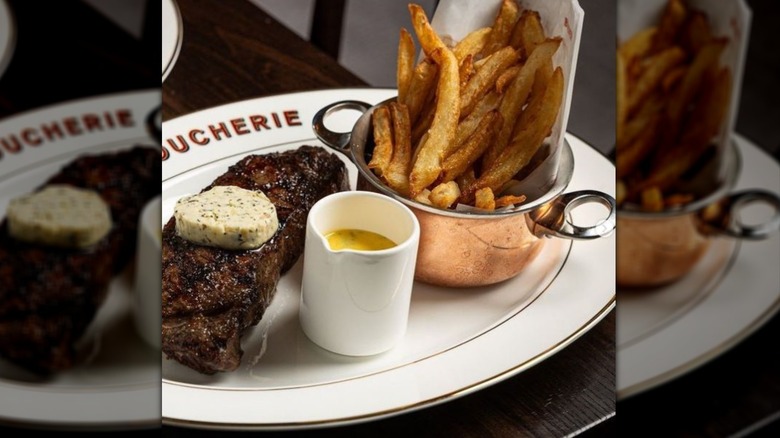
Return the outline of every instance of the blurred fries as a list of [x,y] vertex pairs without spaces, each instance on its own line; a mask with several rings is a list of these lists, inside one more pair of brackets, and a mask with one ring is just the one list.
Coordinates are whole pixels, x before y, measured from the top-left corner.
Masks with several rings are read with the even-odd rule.
[[651,53],[656,53],[666,49],[675,44],[675,39],[678,34],[681,27],[686,18],[687,11],[685,6],[681,0],[669,0],[662,15],[658,29],[653,39]]
[[414,66],[415,49],[411,34],[402,28],[399,39],[397,61],[398,99],[374,111],[372,122],[375,146],[369,166],[392,190],[419,202],[442,208],[453,208],[459,203],[487,210],[515,205],[526,201],[526,196],[502,194],[502,190],[512,178],[528,164],[550,134],[559,112],[564,92],[562,68],[554,69],[552,59],[562,42],[561,38],[546,36],[538,12],[522,9],[515,0],[503,0],[491,26],[475,30],[451,46],[433,30],[422,8],[414,4],[409,5],[412,28],[424,54]]
[[662,211],[664,207],[662,193],[658,187],[652,187],[642,191],[642,204],[643,210],[651,212],[658,212]]
[[691,9],[683,0],[668,0],[657,26],[652,26],[638,32],[621,44],[617,51],[617,97],[616,158],[617,176],[620,180],[618,204],[630,203],[646,211],[661,211],[665,208],[677,207],[695,199],[690,193],[681,194],[677,187],[683,185],[683,178],[695,178],[693,170],[706,158],[715,138],[721,130],[729,104],[732,82],[730,69],[719,66],[719,59],[728,43],[727,39],[713,36],[706,16],[703,12]]

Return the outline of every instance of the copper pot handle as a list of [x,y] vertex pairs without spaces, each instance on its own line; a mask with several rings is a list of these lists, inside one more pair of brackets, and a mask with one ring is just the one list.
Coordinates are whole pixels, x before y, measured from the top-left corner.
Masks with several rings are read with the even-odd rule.
[[373,106],[365,102],[350,100],[332,103],[319,110],[313,118],[312,124],[312,128],[319,140],[329,147],[344,152],[348,151],[351,138],[351,132],[347,132],[341,133],[332,131],[325,127],[324,121],[326,117],[335,112],[347,109],[361,111],[363,114]]
[[[552,236],[577,240],[588,240],[607,236],[614,231],[616,223],[616,202],[613,197],[602,192],[591,190],[583,190],[562,194],[548,203],[541,206],[528,213],[527,218],[530,230],[537,236]],[[582,227],[575,225],[571,221],[570,211],[579,206],[589,202],[594,202],[604,206],[609,210],[608,216],[600,222],[592,226]]]
[[[756,240],[763,239],[780,230],[780,197],[776,194],[766,191],[753,189],[734,193],[726,197],[720,201],[702,209],[698,214],[702,231],[708,234],[724,234],[732,237]],[[774,208],[774,215],[765,222],[754,225],[747,225],[741,222],[737,213],[745,206],[756,202],[765,203]]]

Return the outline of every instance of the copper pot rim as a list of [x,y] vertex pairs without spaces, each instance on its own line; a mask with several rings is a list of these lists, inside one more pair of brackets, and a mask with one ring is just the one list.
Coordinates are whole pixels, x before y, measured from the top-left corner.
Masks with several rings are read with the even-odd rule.
[[[721,184],[708,195],[682,207],[658,212],[647,212],[622,209],[618,210],[618,222],[623,222],[619,229],[632,224],[625,221],[627,220],[637,224],[641,222],[663,222],[688,217],[697,221],[701,233],[707,235],[729,236],[735,238],[757,240],[765,239],[780,230],[780,197],[777,193],[762,189],[734,190],[742,165],[742,160],[736,144],[732,139],[727,148],[724,162],[726,163],[725,174]],[[770,218],[759,224],[750,224],[742,222],[738,213],[743,207],[755,202],[760,202],[774,208],[774,213]]]
[[[360,139],[355,135],[356,131],[361,124],[367,125],[373,111],[380,106],[396,100],[395,96],[372,106],[360,101],[342,101],[324,108],[314,117],[313,129],[324,143],[347,155],[357,168],[360,176],[371,183],[371,185],[382,193],[397,200],[410,208],[441,216],[462,219],[498,219],[526,214],[554,200],[564,192],[570,183],[574,170],[574,159],[571,147],[566,138],[562,137],[558,167],[556,176],[551,186],[546,190],[544,194],[528,202],[516,206],[492,211],[476,210],[453,210],[440,208],[410,199],[387,186],[369,169],[365,157],[366,138]],[[346,144],[338,144],[339,140],[326,140],[327,135],[332,133],[326,131],[322,122],[328,114],[343,109],[353,109],[364,111],[353,127],[352,132],[339,134]]]
[[384,194],[393,198],[413,209],[419,210],[436,215],[460,219],[497,219],[527,214],[539,207],[550,202],[562,194],[567,187],[571,179],[573,171],[573,154],[569,143],[564,139],[564,144],[561,152],[559,172],[551,188],[545,194],[530,202],[511,207],[492,211],[470,210],[453,210],[440,208],[422,203],[406,197],[387,186],[372,172],[368,168],[363,154],[357,154],[354,148],[350,148],[350,154],[361,176],[367,180],[377,189]]
[[720,185],[708,194],[687,204],[658,212],[651,212],[634,209],[627,209],[623,206],[618,206],[618,221],[622,218],[634,220],[649,220],[647,221],[669,219],[698,213],[707,207],[718,202],[728,196],[733,190],[740,172],[742,165],[742,159],[736,143],[732,139],[726,149],[726,160],[723,162],[728,163],[725,176]]
[[[480,220],[497,221],[523,219],[531,225],[533,234],[537,236],[558,237],[579,240],[588,240],[608,236],[614,231],[616,222],[616,203],[614,197],[596,190],[582,190],[564,193],[570,182],[574,171],[574,157],[571,146],[564,137],[558,147],[554,179],[544,182],[539,194],[532,201],[513,207],[490,212],[475,210],[465,211],[442,209],[409,199],[388,187],[368,169],[365,156],[371,113],[379,106],[396,98],[392,98],[375,105],[351,100],[335,102],[320,109],[313,118],[312,127],[315,134],[325,145],[348,156],[357,167],[359,181],[368,181],[375,190],[400,202],[418,214],[429,215],[445,221],[472,220]],[[596,224],[582,227],[572,223],[570,211],[578,206],[592,202],[597,203],[607,208],[608,212],[607,216]],[[354,125],[351,131],[339,133],[331,131],[325,126],[324,120],[329,114],[344,109],[356,110],[363,113]]]

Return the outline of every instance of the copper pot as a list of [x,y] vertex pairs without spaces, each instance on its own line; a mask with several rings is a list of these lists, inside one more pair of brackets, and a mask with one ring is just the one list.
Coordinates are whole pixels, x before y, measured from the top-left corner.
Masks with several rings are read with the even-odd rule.
[[[566,141],[561,149],[557,175],[552,184],[529,202],[514,208],[491,212],[477,211],[458,211],[436,208],[404,197],[387,186],[368,169],[367,162],[373,149],[371,138],[371,114],[376,106],[356,101],[342,101],[326,106],[317,113],[313,120],[313,130],[323,143],[347,154],[358,168],[358,189],[378,192],[394,198],[409,207],[418,218],[421,229],[415,279],[431,284],[452,287],[471,287],[491,284],[506,280],[518,274],[540,253],[546,237],[557,237],[582,240],[593,239],[608,235],[614,230],[616,205],[612,197],[601,192],[588,190],[563,194],[573,174],[574,162],[571,149]],[[593,226],[579,227],[571,223],[570,210],[586,202],[596,202],[609,209],[608,218]],[[350,133],[335,133],[325,128],[324,119],[331,113],[345,109],[359,110],[363,112]]]
[[[681,278],[692,269],[705,253],[713,237],[722,236],[745,239],[763,239],[780,228],[780,198],[775,194],[760,190],[747,190],[730,194],[739,174],[740,160],[736,146],[732,145],[725,150],[723,163],[724,177],[718,189],[703,198],[677,209],[660,212],[645,212],[621,208],[618,214],[617,239],[617,284],[622,287],[653,287],[670,283]],[[740,208],[752,202],[765,202],[774,208],[776,214],[765,223],[756,225],[746,225],[740,222],[738,213]]]

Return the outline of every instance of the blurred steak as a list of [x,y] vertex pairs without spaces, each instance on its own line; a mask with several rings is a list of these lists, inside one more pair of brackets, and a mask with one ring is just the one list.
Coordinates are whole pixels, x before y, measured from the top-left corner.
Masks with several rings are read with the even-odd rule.
[[326,195],[349,189],[348,175],[342,160],[319,147],[303,146],[298,150],[245,157],[213,182],[206,190],[219,185],[234,185],[245,189],[263,191],[276,207],[280,226],[276,234],[257,251],[236,251],[198,245],[176,236],[175,219],[171,218],[163,229],[162,302],[162,348],[166,356],[204,374],[234,370],[239,366],[243,352],[240,347],[240,337],[246,329],[258,323],[272,300],[280,275],[291,268],[303,251],[307,215],[314,203]]
[[96,190],[111,208],[113,227],[107,236],[89,250],[60,249],[17,241],[8,235],[6,219],[0,225],[0,355],[30,370],[41,373],[60,371],[76,364],[75,342],[80,338],[103,302],[112,276],[120,271],[135,252],[137,223],[141,209],[150,199],[160,193],[161,169],[159,148],[137,147],[127,151],[80,157],[67,165],[45,184],[66,184]]

